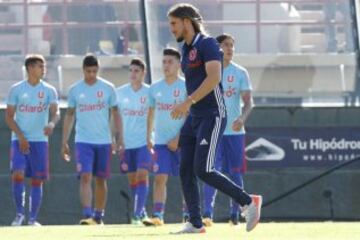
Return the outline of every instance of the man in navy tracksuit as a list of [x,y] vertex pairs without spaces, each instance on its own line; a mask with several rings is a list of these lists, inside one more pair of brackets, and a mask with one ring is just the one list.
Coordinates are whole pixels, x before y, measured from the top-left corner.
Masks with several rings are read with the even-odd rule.
[[180,135],[181,158],[180,171],[181,182],[184,196],[189,212],[190,219],[178,233],[205,233],[201,218],[199,193],[197,176],[206,183],[225,193],[235,200],[242,206],[246,221],[246,230],[251,231],[259,221],[262,201],[261,196],[250,195],[245,192],[237,185],[219,172],[215,170],[214,163],[218,142],[221,137],[226,125],[226,109],[224,103],[221,83],[222,67],[222,53],[216,40],[206,35],[203,29],[202,18],[197,8],[190,4],[177,4],[170,9],[168,13],[169,22],[171,31],[178,42],[184,41],[182,59],[182,69],[185,76],[188,97],[186,101],[175,106],[171,114],[174,119],[187,117]]

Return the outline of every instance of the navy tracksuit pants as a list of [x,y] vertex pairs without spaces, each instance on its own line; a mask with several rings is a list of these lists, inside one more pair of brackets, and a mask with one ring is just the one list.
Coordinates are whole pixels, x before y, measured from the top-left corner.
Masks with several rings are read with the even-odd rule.
[[251,203],[251,198],[246,192],[224,175],[216,170],[214,165],[216,157],[217,146],[226,126],[226,118],[222,118],[218,116],[197,117],[189,115],[185,122],[180,135],[180,147],[181,151],[180,174],[181,181],[184,198],[187,205],[190,217],[190,222],[196,227],[201,227],[202,225],[199,190],[197,177],[209,185],[224,193],[237,201],[242,206],[246,205]]

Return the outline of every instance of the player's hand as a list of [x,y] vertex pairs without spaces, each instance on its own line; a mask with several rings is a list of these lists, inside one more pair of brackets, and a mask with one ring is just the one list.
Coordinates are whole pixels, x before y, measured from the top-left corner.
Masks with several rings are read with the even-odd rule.
[[152,167],[153,172],[156,173],[159,171],[159,166],[157,162],[155,162]]
[[123,173],[127,173],[129,169],[128,163],[127,162],[125,158],[125,150],[121,151],[123,152],[119,152],[119,156],[118,154],[120,161],[120,172]]
[[167,143],[167,148],[171,151],[175,152],[178,148],[178,146],[179,138],[175,138],[171,140]]
[[30,145],[26,138],[24,136],[20,136],[22,137],[19,137],[19,142],[20,152],[24,154],[29,154],[30,152]]
[[186,101],[180,104],[175,105],[173,110],[171,111],[171,115],[172,119],[180,119],[186,116],[189,111],[190,108],[192,104],[191,100],[189,100],[187,99]]
[[127,173],[128,171],[128,165],[125,161],[121,161],[120,164],[120,169],[122,173]]
[[62,149],[61,151],[63,159],[67,162],[70,162],[71,159],[70,154],[70,149],[67,143],[65,143],[62,145]]
[[237,132],[239,132],[242,128],[244,125],[244,120],[240,117],[238,118],[234,121],[232,125],[232,129]]
[[147,147],[149,151],[152,151],[150,150],[154,148],[154,146],[153,141],[151,139],[147,139]]
[[116,144],[116,152],[117,152],[121,155],[123,155],[125,150],[125,145],[123,141],[124,140],[118,140]]
[[55,124],[51,122],[50,121],[48,125],[44,127],[44,135],[46,136],[50,136],[53,132],[53,130],[55,126]]
[[112,154],[116,154],[117,148],[117,144],[113,142],[112,144],[111,142],[111,150]]

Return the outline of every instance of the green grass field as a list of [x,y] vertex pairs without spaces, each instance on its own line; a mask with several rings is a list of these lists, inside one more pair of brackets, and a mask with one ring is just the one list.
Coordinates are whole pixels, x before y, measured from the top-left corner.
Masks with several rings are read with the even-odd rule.
[[131,239],[140,240],[144,239],[165,240],[188,240],[192,239],[223,240],[238,239],[245,240],[249,239],[264,240],[288,240],[292,239],[311,240],[351,240],[360,239],[360,222],[310,222],[308,223],[261,223],[252,233],[246,233],[243,225],[236,227],[232,227],[227,224],[217,224],[210,228],[207,228],[207,233],[203,234],[171,235],[170,232],[178,229],[182,225],[178,224],[169,224],[163,227],[139,227],[127,225],[84,226],[66,226],[20,227],[0,227],[0,240],[59,240],[101,240],[124,239]]

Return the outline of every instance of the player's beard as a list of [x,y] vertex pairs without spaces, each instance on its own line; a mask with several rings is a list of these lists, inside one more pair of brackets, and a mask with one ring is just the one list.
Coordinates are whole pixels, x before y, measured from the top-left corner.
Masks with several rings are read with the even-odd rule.
[[180,37],[179,37],[175,40],[180,43],[180,42],[184,41],[184,37],[182,36]]

